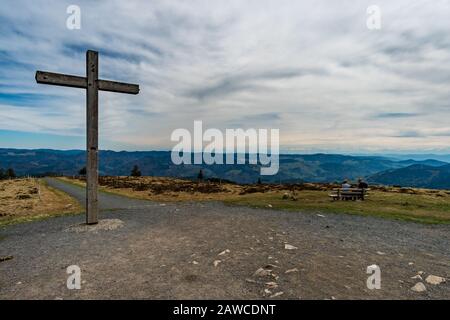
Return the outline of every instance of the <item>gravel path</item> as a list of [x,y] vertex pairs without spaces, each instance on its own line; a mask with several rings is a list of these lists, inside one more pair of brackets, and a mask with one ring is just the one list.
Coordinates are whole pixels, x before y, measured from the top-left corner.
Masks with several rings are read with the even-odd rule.
[[[101,194],[101,218],[105,222],[91,230],[78,225],[84,221],[84,215],[68,216],[10,226],[0,230],[0,257],[13,256],[10,260],[0,262],[0,299],[110,299],[133,298],[157,299],[305,299],[450,299],[450,281],[437,285],[428,284],[424,279],[431,274],[450,279],[450,225],[434,226],[347,215],[283,212],[279,211],[226,206],[220,203],[160,203],[126,198],[108,194]],[[366,267],[375,263],[381,267],[381,290],[369,290],[366,286]],[[66,267],[77,264],[81,268],[82,290],[68,290]],[[48,183],[84,201],[84,189],[49,178]],[[419,293],[409,289],[421,280],[411,278],[421,271],[427,291]],[[297,247],[291,251],[284,248],[287,244]],[[260,268],[264,269],[261,276],[253,274]]]

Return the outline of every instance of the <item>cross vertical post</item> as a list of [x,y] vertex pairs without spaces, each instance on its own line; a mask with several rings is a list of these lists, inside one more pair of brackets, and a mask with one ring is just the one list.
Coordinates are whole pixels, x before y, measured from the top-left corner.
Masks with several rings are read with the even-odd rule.
[[86,211],[87,209],[86,220],[86,224],[94,224],[98,223],[98,72],[98,52],[88,50],[86,53],[86,69],[87,85],[86,96],[87,102],[86,106],[87,136],[87,159],[86,182],[87,186],[86,191]]

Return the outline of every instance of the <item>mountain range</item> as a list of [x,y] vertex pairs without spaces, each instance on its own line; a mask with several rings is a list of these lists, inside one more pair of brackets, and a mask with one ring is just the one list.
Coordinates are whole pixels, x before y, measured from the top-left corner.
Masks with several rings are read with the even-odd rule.
[[[381,156],[357,156],[337,154],[282,154],[279,158],[279,172],[273,176],[260,176],[260,166],[247,164],[243,165],[230,164],[218,165],[176,165],[172,163],[170,151],[147,151],[121,152],[102,150],[99,154],[100,163],[99,170],[100,175],[129,175],[134,164],[138,166],[143,175],[189,178],[195,178],[201,168],[206,178],[219,178],[241,183],[255,183],[260,177],[263,182],[275,183],[280,182],[288,183],[311,182],[339,182],[345,179],[354,180],[361,177],[367,179],[370,183],[416,187],[450,189],[450,163],[434,159],[416,160],[411,159],[405,160]],[[50,174],[67,175],[76,175],[85,164],[85,151],[79,150],[61,150],[39,149],[34,150],[20,149],[0,149],[0,168],[13,168],[17,175],[46,175]]]

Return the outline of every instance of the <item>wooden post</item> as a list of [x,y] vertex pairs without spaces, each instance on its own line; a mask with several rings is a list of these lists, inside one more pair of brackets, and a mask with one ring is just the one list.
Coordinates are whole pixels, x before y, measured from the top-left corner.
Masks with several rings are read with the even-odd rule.
[[86,191],[86,211],[87,209],[86,220],[86,224],[94,224],[98,223],[98,80],[98,53],[90,50],[86,54],[86,66],[87,88],[86,92],[87,104],[87,110],[86,114],[87,118],[87,161],[86,182],[87,186]]

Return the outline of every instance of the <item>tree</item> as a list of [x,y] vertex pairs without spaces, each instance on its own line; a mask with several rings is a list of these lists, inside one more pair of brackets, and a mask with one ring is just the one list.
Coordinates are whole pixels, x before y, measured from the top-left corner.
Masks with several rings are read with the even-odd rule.
[[16,175],[13,169],[12,168],[8,168],[6,172],[6,178],[11,179],[17,178],[16,177]]
[[261,178],[258,178],[257,183],[258,185],[262,184]]
[[197,178],[199,181],[203,181],[204,176],[203,173],[202,169],[201,168],[198,174]]
[[87,174],[87,170],[86,167],[84,167],[78,171],[78,174],[81,176],[85,176]]
[[0,180],[2,180],[6,178],[6,176],[5,172],[3,168],[0,168]]
[[141,176],[141,172],[138,167],[137,165],[134,165],[130,175],[134,177],[139,177]]

